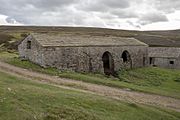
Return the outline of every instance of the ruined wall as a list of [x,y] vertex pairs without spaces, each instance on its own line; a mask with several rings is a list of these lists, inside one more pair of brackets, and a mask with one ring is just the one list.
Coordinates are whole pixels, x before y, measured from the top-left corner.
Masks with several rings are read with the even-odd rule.
[[[176,59],[170,58],[155,58],[154,61],[154,66],[165,68],[172,68],[170,69],[176,68],[176,64],[174,63],[176,63]],[[173,63],[175,64],[170,64],[171,61],[175,62]]]
[[[24,39],[20,45],[18,47],[19,54],[20,58],[32,61],[33,62],[42,66],[44,65],[42,57],[43,56],[42,49],[42,48],[36,40],[34,40],[34,39],[30,34],[28,37]],[[31,41],[31,49],[29,49],[27,48],[28,44],[27,46],[27,41]]]
[[90,72],[88,71],[95,72],[99,72],[103,73],[104,71],[102,58],[103,54],[107,51],[110,52],[114,60],[115,71],[117,71],[124,68],[130,68],[131,65],[128,65],[131,63],[123,63],[123,59],[121,57],[123,51],[127,50],[130,54],[132,62],[132,66],[133,68],[140,67],[147,65],[147,46],[122,46],[118,47],[49,47],[43,48],[43,55],[44,65],[47,66],[57,67],[58,69],[69,70],[79,71]]
[[[180,69],[180,48],[166,47],[150,47],[152,48],[148,48],[148,52],[149,54],[148,56],[150,60],[150,58],[153,59],[153,63],[150,65],[164,68],[176,69]],[[154,56],[153,54],[154,52]]]

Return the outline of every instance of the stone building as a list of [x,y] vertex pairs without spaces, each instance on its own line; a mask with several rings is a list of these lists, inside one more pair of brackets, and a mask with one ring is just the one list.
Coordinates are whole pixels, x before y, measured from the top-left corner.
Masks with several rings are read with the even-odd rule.
[[148,45],[137,40],[133,38],[112,37],[100,36],[81,35],[63,34],[42,34],[34,33],[36,34],[31,34],[21,42],[22,43],[18,46],[20,57],[31,61],[44,67],[55,67],[61,70],[69,70],[85,72],[98,72],[108,74],[113,74],[117,71],[124,69],[142,67],[148,64],[147,57]]
[[148,50],[149,63],[151,66],[155,66],[165,68],[176,69],[180,69],[180,48],[170,47],[150,47]]

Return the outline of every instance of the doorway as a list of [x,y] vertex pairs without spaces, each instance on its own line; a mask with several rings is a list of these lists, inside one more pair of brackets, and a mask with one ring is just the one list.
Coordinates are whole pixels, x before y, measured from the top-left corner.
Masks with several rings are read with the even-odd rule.
[[121,57],[123,60],[123,62],[126,66],[126,68],[132,68],[132,62],[131,57],[128,51],[127,50],[123,51],[122,55],[121,56]]
[[114,61],[112,56],[110,52],[105,52],[102,57],[103,64],[104,72],[106,75],[113,75],[114,73]]

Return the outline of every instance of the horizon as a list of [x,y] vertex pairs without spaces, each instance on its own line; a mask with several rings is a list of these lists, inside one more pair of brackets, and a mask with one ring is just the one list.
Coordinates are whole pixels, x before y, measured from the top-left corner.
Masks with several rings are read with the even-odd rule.
[[57,26],[53,25],[55,26],[52,26],[48,25],[50,26],[46,25],[48,26],[42,25],[0,25],[0,27],[48,27],[53,28],[51,27],[62,28],[85,28],[89,29],[87,28],[94,29],[92,28],[99,29],[104,29],[115,30],[130,31],[139,31],[139,32],[143,31],[141,32],[146,31],[144,32],[148,31],[146,32],[151,31],[173,31],[180,30],[180,29],[175,29],[161,30],[135,30],[131,29],[133,30],[128,29],[124,29],[112,28],[99,27],[89,26]]

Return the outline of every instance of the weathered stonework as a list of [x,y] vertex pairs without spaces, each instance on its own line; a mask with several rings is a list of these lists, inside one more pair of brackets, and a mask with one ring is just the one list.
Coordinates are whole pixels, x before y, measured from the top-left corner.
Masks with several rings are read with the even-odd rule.
[[[148,46],[144,44],[138,43],[135,45],[130,44],[126,43],[126,45],[102,45],[102,46],[98,43],[97,47],[96,45],[92,46],[92,42],[90,46],[78,46],[54,46],[43,46],[33,35],[29,35],[26,39],[24,39],[20,45],[18,46],[20,56],[44,67],[55,67],[61,70],[67,70],[89,72],[97,72],[104,73],[104,67],[102,57],[105,52],[107,52],[111,54],[113,61],[114,68],[113,66],[114,71],[118,71],[122,69],[132,68],[143,67],[148,65],[148,58],[147,54]],[[122,53],[125,51],[129,52],[130,57],[130,61],[124,62],[122,57]],[[31,49],[27,49],[27,42],[31,40]]]
[[170,47],[152,47],[148,48],[148,53],[149,61],[150,65],[164,68],[176,69],[180,69],[180,48]]

